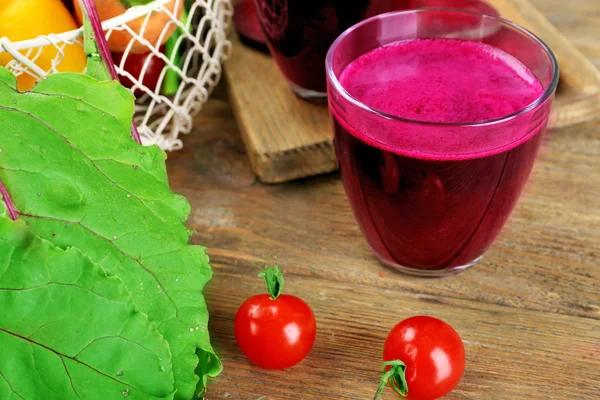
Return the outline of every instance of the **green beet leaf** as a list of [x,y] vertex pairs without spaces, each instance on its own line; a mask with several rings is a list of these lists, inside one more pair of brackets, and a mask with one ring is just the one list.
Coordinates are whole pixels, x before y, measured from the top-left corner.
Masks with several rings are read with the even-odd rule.
[[49,76],[28,93],[17,93],[15,78],[6,69],[0,69],[0,176],[19,213],[19,219],[25,220],[36,234],[61,248],[76,247],[108,273],[122,279],[138,310],[146,314],[168,343],[172,354],[177,399],[191,399],[196,391],[205,387],[207,376],[215,376],[221,371],[221,364],[211,346],[207,327],[208,313],[202,291],[212,273],[203,247],[188,244],[190,231],[183,225],[190,211],[189,202],[170,191],[166,174],[165,153],[155,146],[141,147],[130,138],[130,128],[134,104],[132,94],[116,82],[100,82],[86,75],[63,73]]
[[170,351],[167,342],[152,326],[146,315],[135,310],[130,296],[121,280],[116,277],[108,277],[105,272],[77,249],[71,248],[65,251],[34,235],[23,221],[12,221],[4,216],[0,218],[0,352],[0,398],[4,399],[87,400],[119,399],[126,396],[132,399],[173,399],[174,385]]

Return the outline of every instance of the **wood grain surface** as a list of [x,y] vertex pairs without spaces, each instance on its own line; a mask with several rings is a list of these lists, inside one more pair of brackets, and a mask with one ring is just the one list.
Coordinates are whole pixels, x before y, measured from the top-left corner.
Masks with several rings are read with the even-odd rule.
[[[410,315],[425,314],[440,317],[455,327],[465,341],[467,367],[462,382],[446,399],[600,399],[600,122],[591,122],[552,131],[535,167],[532,179],[503,233],[479,264],[457,276],[436,280],[407,277],[381,266],[371,253],[354,220],[337,173],[274,186],[259,183],[252,172],[224,84],[207,103],[182,151],[170,154],[168,164],[173,189],[191,199],[193,211],[188,224],[198,232],[191,240],[208,247],[215,276],[206,289],[212,341],[224,364],[224,373],[210,382],[206,400],[307,399],[371,399],[377,386],[382,345],[387,333],[394,324]],[[286,292],[301,296],[313,307],[319,327],[315,347],[304,362],[287,371],[264,371],[248,363],[238,349],[233,334],[233,321],[237,308],[249,296],[264,291],[262,280],[255,276],[264,264],[278,262],[286,274]],[[600,66],[600,8],[596,0],[580,0],[568,3],[557,0],[535,0],[535,4],[596,66]],[[384,400],[397,398],[388,388]]]
[[331,172],[337,169],[337,163],[333,147],[333,139],[328,110],[326,104],[314,104],[306,102],[294,95],[278,70],[273,60],[269,55],[245,46],[234,35],[232,56],[226,65],[226,73],[231,101],[247,149],[250,162],[255,173],[262,182],[275,183]]
[[[292,93],[272,59],[267,55],[243,45],[234,36],[234,52],[226,67],[231,103],[247,148],[251,165],[259,180],[268,183],[277,183],[330,172],[337,168],[328,111],[324,105],[316,106],[301,100]],[[553,50],[559,61],[561,72],[561,81],[549,123],[550,127],[558,128],[590,120],[600,115],[600,71],[533,5],[527,0],[488,0],[502,16],[524,26],[540,36]]]

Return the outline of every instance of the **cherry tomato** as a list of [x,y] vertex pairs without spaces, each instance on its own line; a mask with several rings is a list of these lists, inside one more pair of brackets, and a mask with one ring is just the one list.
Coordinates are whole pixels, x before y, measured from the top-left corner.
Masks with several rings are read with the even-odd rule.
[[238,345],[246,357],[253,363],[265,369],[283,369],[292,367],[304,359],[310,351],[316,338],[316,323],[312,310],[304,301],[297,297],[285,294],[281,294],[283,286],[283,278],[278,266],[266,268],[261,274],[267,281],[269,294],[256,295],[247,299],[240,307],[236,315],[234,325],[235,335]]
[[[156,88],[162,71],[165,66],[165,61],[151,52],[143,54],[137,54],[129,53],[122,68],[134,77],[138,81],[149,89],[154,92]],[[134,87],[135,83],[129,77],[120,75],[120,80],[122,85],[130,89]],[[123,53],[112,53],[113,61],[117,67],[120,67],[123,55]],[[133,92],[137,96],[147,93],[138,87]],[[142,70],[147,63],[147,66],[143,77],[141,77]],[[161,52],[164,52],[164,48],[160,48]]]
[[[392,328],[385,342],[383,355],[384,361],[400,360],[405,366],[404,376],[407,392],[406,398],[410,400],[432,400],[440,398],[450,392],[460,381],[464,372],[465,360],[465,353],[463,344],[459,335],[450,325],[436,318],[425,316],[415,316],[402,321]],[[392,384],[402,386],[397,378]]]

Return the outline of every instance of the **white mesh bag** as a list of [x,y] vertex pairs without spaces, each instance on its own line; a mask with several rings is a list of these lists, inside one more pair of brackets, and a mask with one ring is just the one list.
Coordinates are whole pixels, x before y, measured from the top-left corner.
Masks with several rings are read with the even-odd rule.
[[[178,150],[183,146],[179,135],[189,133],[192,128],[192,117],[198,112],[221,77],[222,63],[229,56],[231,45],[226,36],[232,16],[231,0],[156,0],[147,5],[130,8],[123,14],[102,23],[108,41],[112,35],[128,32],[129,41],[116,68],[119,75],[129,80],[136,95],[135,120],[144,145],[158,144],[163,150]],[[82,28],[72,31],[56,33],[18,42],[12,42],[7,38],[0,38],[0,53],[7,52],[13,57],[6,67],[16,75],[27,74],[39,79],[56,72],[64,56],[64,50],[67,45],[81,45]],[[139,53],[142,45],[144,52],[152,52],[150,57],[159,57],[166,63],[153,90],[143,85],[144,79],[149,62],[145,62],[138,76],[134,76],[123,69],[134,48]],[[149,21],[157,13],[164,13],[165,24],[158,43],[151,43],[143,36]],[[49,69],[43,69],[36,62],[45,46],[54,46],[57,51]],[[176,29],[178,38],[170,44],[176,48],[169,59],[160,43]],[[168,95],[162,90],[167,76],[177,83]],[[186,19],[171,12],[183,6],[184,1],[188,11]],[[142,21],[139,30],[130,27],[132,21]]]

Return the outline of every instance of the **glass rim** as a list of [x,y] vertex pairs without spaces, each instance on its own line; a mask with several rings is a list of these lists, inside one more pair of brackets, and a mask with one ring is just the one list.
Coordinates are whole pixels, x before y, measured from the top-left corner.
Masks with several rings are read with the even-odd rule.
[[[556,89],[559,79],[559,68],[557,60],[550,47],[536,35],[522,26],[504,18],[487,14],[481,12],[447,7],[437,7],[412,10],[395,11],[379,14],[364,20],[350,27],[340,34],[329,48],[326,58],[326,75],[329,82],[333,85],[334,89],[353,105],[386,119],[415,124],[441,126],[483,126],[504,123],[529,112],[537,108],[548,100]],[[426,121],[401,117],[383,111],[367,105],[353,96],[342,86],[333,70],[333,56],[342,41],[355,30],[376,20],[389,18],[396,15],[405,14],[427,13],[434,11],[450,11],[458,13],[477,15],[486,18],[490,18],[513,28],[520,33],[534,40],[546,53],[550,60],[552,68],[552,78],[550,83],[543,93],[526,106],[512,113],[491,119],[467,122],[444,122]]]

